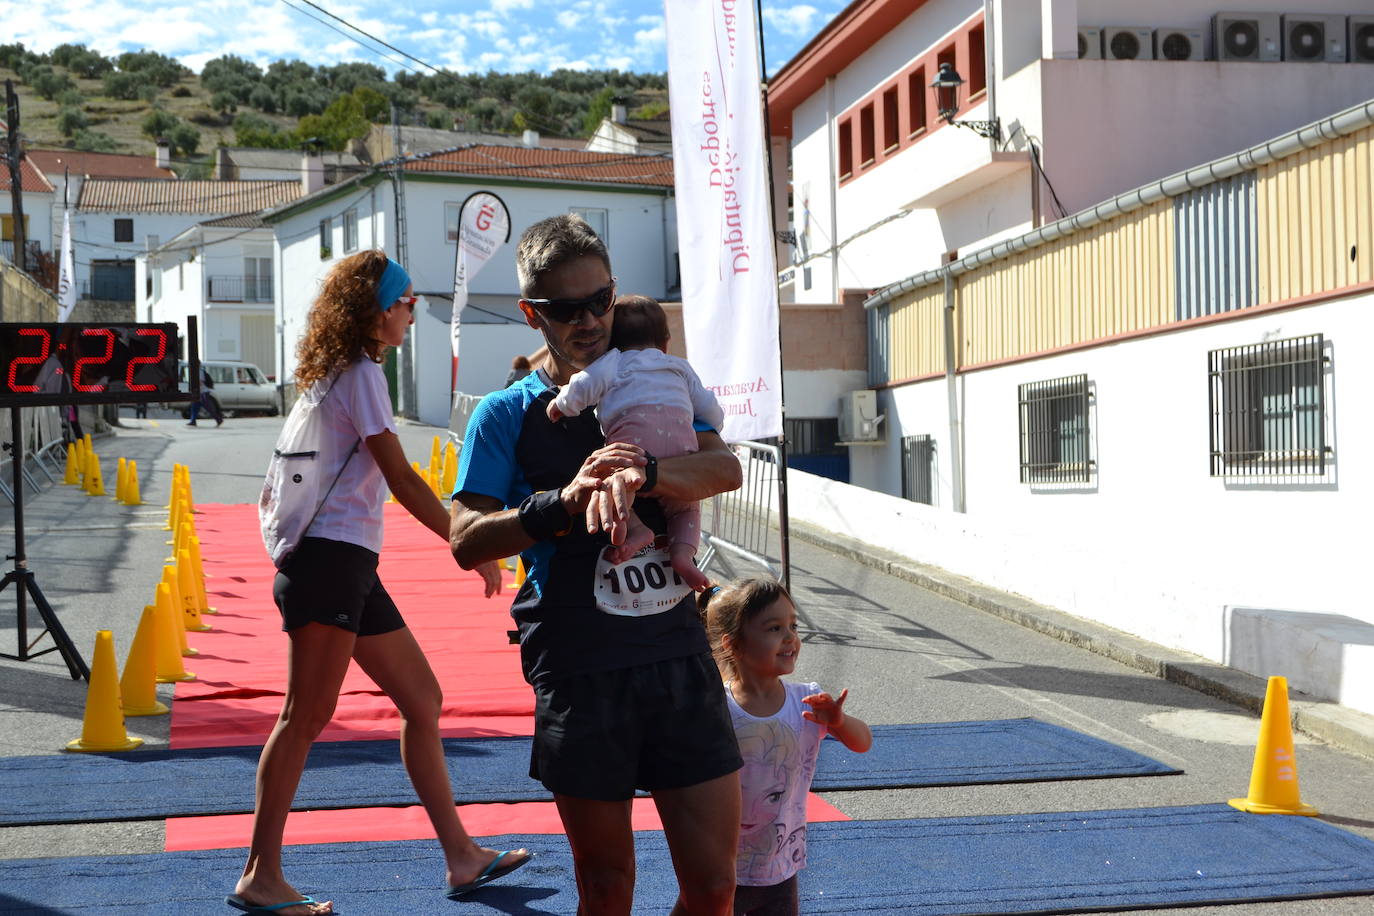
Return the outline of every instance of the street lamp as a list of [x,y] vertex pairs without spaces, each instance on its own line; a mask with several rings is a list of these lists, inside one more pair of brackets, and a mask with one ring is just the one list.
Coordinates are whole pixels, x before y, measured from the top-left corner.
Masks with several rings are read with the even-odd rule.
[[958,109],[958,96],[960,88],[964,82],[951,63],[945,62],[940,64],[938,74],[930,86],[936,90],[936,98],[939,115],[949,124],[969,128],[981,136],[1001,142],[1000,119],[995,118],[989,121],[981,120],[955,120]]

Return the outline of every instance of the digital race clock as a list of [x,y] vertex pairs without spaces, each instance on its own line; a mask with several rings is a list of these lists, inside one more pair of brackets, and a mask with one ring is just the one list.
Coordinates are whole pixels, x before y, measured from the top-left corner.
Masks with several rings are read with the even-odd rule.
[[179,390],[179,345],[177,324],[95,323],[0,323],[0,407],[15,407],[91,403],[134,403],[190,400],[192,394]]

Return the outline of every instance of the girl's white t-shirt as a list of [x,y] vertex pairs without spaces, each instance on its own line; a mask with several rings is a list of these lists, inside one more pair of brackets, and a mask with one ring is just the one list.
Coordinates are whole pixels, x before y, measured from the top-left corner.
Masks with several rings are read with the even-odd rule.
[[803,697],[822,692],[817,683],[800,684],[784,682],[786,693],[782,707],[772,716],[758,718],[740,708],[727,686],[727,698],[744,765],[740,772],[742,800],[741,827],[736,869],[738,884],[749,886],[770,886],[786,880],[806,866],[806,805],[826,727],[803,718]]
[[[386,482],[365,441],[368,437],[396,429],[387,383],[382,367],[365,356],[340,373],[320,405],[324,439],[321,444],[321,457],[334,465],[324,470],[325,480],[331,482],[356,442],[359,448],[348,461],[308,531],[307,536],[343,541],[380,553],[383,537],[383,507],[387,494]],[[327,377],[316,384],[331,384]]]

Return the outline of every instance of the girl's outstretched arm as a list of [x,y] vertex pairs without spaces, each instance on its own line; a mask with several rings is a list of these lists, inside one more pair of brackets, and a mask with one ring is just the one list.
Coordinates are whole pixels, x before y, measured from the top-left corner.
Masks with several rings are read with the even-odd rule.
[[872,745],[872,734],[866,723],[854,716],[845,713],[843,709],[847,696],[847,687],[836,698],[827,693],[814,694],[803,698],[802,702],[810,708],[802,711],[803,718],[826,726],[827,731],[836,737],[851,751],[862,753],[870,749]]
[[449,537],[449,515],[427,484],[412,468],[395,433],[387,430],[365,439],[366,446],[382,472],[393,495],[416,519],[447,541]]

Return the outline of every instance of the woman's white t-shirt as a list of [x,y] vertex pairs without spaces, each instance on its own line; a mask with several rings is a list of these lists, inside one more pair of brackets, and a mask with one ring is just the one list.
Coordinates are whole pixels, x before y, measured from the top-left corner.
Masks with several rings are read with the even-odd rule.
[[[380,553],[383,537],[383,507],[387,494],[385,479],[366,444],[366,439],[385,431],[396,432],[389,392],[382,367],[364,356],[340,373],[320,405],[324,439],[321,444],[321,456],[334,462],[336,466],[324,470],[326,481],[331,481],[356,442],[359,448],[348,461],[308,531],[307,536],[343,541]],[[328,385],[332,381],[327,377],[315,384]]]

